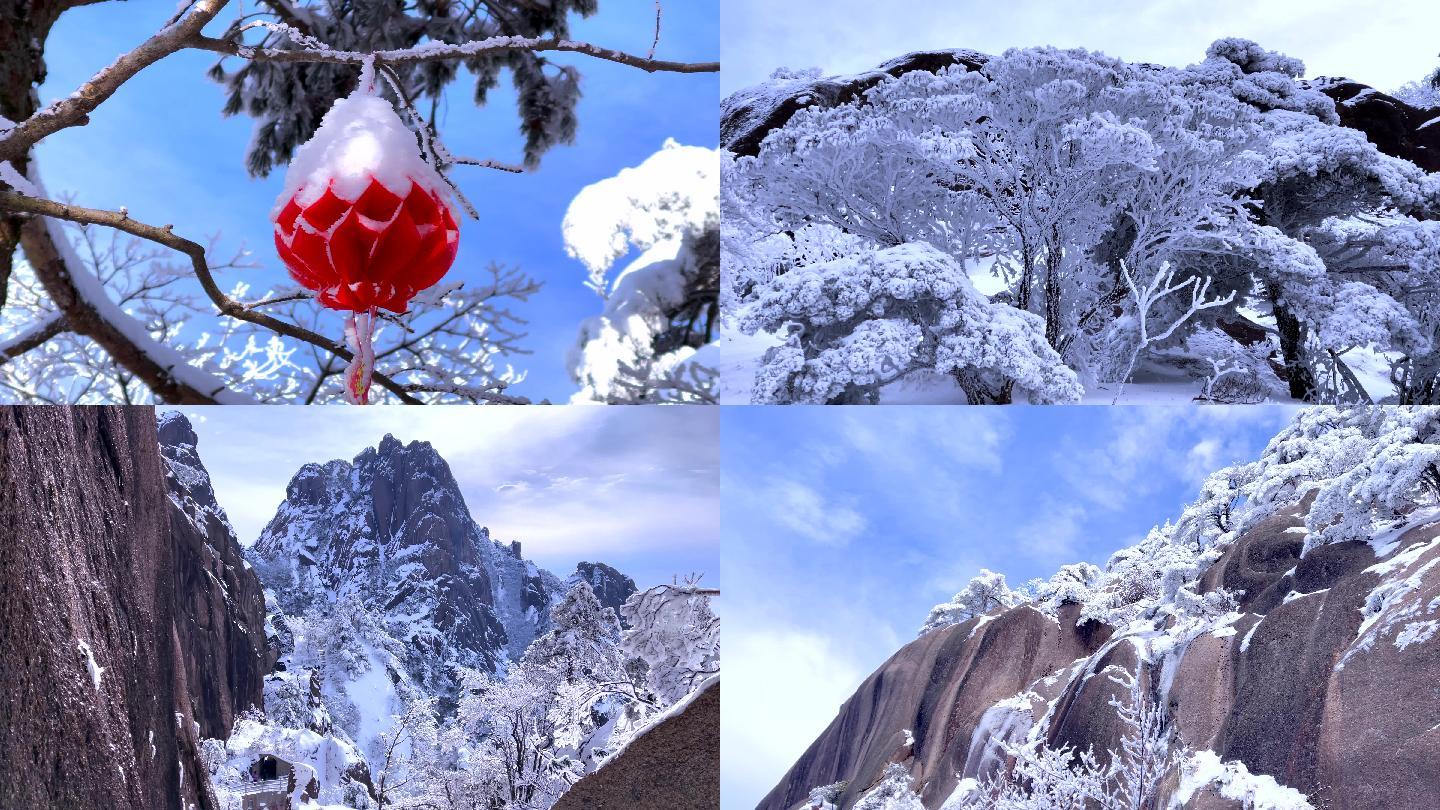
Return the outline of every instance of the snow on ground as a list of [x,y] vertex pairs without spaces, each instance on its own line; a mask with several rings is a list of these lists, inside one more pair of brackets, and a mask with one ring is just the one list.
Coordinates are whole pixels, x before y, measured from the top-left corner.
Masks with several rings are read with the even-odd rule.
[[745,335],[734,328],[722,328],[719,340],[719,396],[721,404],[750,404],[756,371],[764,351],[782,343],[780,337],[767,333],[758,333],[754,335]]
[[388,672],[383,658],[373,650],[366,650],[369,668],[345,686],[346,694],[357,710],[358,721],[357,740],[362,750],[369,751],[377,736],[390,726],[392,716],[396,710],[396,698],[395,689]]

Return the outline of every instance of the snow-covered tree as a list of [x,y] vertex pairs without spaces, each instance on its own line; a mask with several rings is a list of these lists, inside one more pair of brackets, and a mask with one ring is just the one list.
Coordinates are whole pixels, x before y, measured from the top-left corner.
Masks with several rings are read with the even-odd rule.
[[[585,320],[567,359],[572,377],[581,387],[575,401],[628,402],[714,402],[716,374],[704,361],[705,348],[717,335],[720,275],[719,194],[718,158],[716,150],[680,145],[671,140],[641,164],[583,189],[570,204],[563,225],[566,250],[588,268],[588,284],[604,301],[604,312]],[[641,253],[612,279],[609,274],[615,262],[633,249]]]
[[813,788],[808,792],[806,810],[836,810],[837,804],[841,796],[848,787],[849,783],[844,781]]
[[1003,574],[982,569],[980,575],[972,579],[964,589],[957,593],[951,601],[939,604],[933,608],[919,632],[923,634],[952,625],[961,623],[975,617],[987,615],[993,611],[1006,609],[1020,604],[1026,600],[1026,595],[1010,590]]
[[[13,80],[0,93],[0,383],[14,398],[45,401],[160,401],[181,403],[316,402],[341,398],[340,376],[357,351],[346,347],[336,323],[322,317],[311,294],[291,287],[256,292],[233,279],[224,287],[216,274],[229,266],[206,246],[162,226],[134,220],[125,208],[102,210],[55,200],[45,190],[33,147],[56,132],[82,125],[145,67],[189,50],[219,55],[211,76],[226,86],[225,114],[248,114],[258,121],[245,162],[259,176],[290,160],[336,101],[354,90],[364,65],[371,66],[375,87],[403,118],[418,153],[473,215],[460,189],[459,167],[472,166],[519,173],[536,166],[545,150],[576,137],[580,70],[546,58],[550,51],[570,52],[651,72],[718,72],[718,63],[683,63],[618,51],[571,38],[571,22],[598,10],[595,0],[564,0],[538,6],[517,0],[483,3],[398,3],[381,0],[269,0],[237,10],[215,37],[204,33],[225,12],[226,0],[203,0],[157,18],[155,34],[95,74],[83,87],[42,109],[31,88],[44,80],[44,50],[54,21],[77,1],[53,3],[45,14],[26,15],[15,35],[26,47],[5,48],[0,61]],[[490,266],[466,283],[435,286],[403,315],[383,319],[374,346],[376,396],[399,402],[525,402],[505,390],[522,376],[508,365],[525,335],[509,304],[532,295],[538,285],[514,269]],[[453,155],[443,144],[437,114],[462,66],[475,78],[472,102],[483,105],[505,71],[510,75],[524,145],[521,164]],[[125,254],[119,271],[104,257],[87,261],[73,249],[62,222],[122,232],[175,254],[175,267]],[[692,373],[671,387],[684,392],[704,381]],[[12,275],[16,247],[23,249],[28,268]],[[635,372],[668,379],[670,368]]]
[[862,796],[854,805],[854,810],[924,810],[924,806],[914,788],[912,778],[908,770],[898,762],[887,765],[883,775],[879,782]]
[[[876,402],[882,386],[930,366],[929,341],[953,333],[961,358],[1001,354],[991,346],[1027,345],[1029,331],[964,327],[1000,320],[992,310],[1037,317],[1044,341],[1085,387],[1110,386],[1113,400],[1139,369],[1157,364],[1195,379],[1203,399],[1251,402],[1280,395],[1321,402],[1369,401],[1376,383],[1353,368],[1376,354],[1390,364],[1394,398],[1411,403],[1436,395],[1433,277],[1439,266],[1427,217],[1436,209],[1440,182],[1410,162],[1381,153],[1361,132],[1341,126],[1332,100],[1300,77],[1302,62],[1235,38],[1216,41],[1202,62],[1182,68],[1132,64],[1086,51],[1039,48],[1011,50],[971,69],[961,65],[885,78],[844,104],[805,106],[763,140],[757,155],[725,157],[725,295],[740,315],[725,328],[766,335],[773,345],[757,368],[753,395],[758,402]],[[878,293],[892,277],[910,293],[906,262],[876,263],[872,257],[921,245],[955,263],[946,280],[990,275],[988,307],[894,306]],[[1007,401],[1012,370],[981,367],[981,373],[955,368],[953,382],[971,402]],[[854,288],[857,307],[831,299]]]
[[409,702],[400,713],[391,715],[389,726],[379,733],[372,747],[374,754],[371,763],[377,805],[377,809],[407,806],[403,797],[412,792],[411,787],[426,778],[435,767],[435,758],[438,752],[437,733],[434,699],[422,699]]
[[625,654],[645,662],[645,680],[664,704],[674,704],[720,670],[720,621],[710,606],[710,600],[718,591],[702,587],[696,580],[681,584],[657,586],[631,595],[621,609],[621,615],[627,624],[621,643]]

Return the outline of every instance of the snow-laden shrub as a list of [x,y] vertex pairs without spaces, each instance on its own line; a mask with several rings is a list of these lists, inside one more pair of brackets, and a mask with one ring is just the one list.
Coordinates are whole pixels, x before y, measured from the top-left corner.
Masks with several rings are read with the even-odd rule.
[[854,402],[877,399],[879,388],[920,370],[991,379],[1007,395],[1016,385],[1038,403],[1076,401],[1081,393],[1075,376],[1043,339],[1043,325],[1035,316],[994,304],[976,292],[963,267],[951,257],[924,243],[909,243],[791,269],[757,290],[755,303],[743,315],[740,327],[748,332],[796,329],[799,337],[791,349],[768,356],[760,373],[766,382],[756,399],[774,402]]
[[812,788],[809,792],[807,798],[808,804],[806,810],[835,810],[840,797],[848,787],[849,783],[844,780],[833,784]]
[[908,770],[898,762],[887,765],[881,780],[855,803],[854,810],[924,810],[924,806],[914,788],[913,780]]

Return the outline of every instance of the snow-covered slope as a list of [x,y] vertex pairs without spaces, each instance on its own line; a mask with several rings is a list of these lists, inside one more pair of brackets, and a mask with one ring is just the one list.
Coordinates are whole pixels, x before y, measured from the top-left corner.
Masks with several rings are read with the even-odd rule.
[[1019,806],[986,803],[1011,770],[1025,764],[1021,750],[1094,750],[1098,768],[1134,764],[1131,744],[1144,741],[1144,722],[1125,720],[1125,708],[1144,710],[1154,745],[1136,745],[1166,764],[1153,770],[1147,807],[1432,807],[1437,786],[1433,760],[1440,755],[1440,408],[1328,409],[1302,411],[1256,461],[1216,471],[1176,521],[1158,527],[1140,544],[1117,552],[1103,570],[1087,563],[1012,592],[992,575],[938,608],[918,638],[901,649],[857,690],[834,721],[760,805],[761,810],[790,810],[804,803],[813,788],[847,782],[837,797],[840,809],[854,807],[867,793],[915,797],[881,807],[946,808],[946,810]]

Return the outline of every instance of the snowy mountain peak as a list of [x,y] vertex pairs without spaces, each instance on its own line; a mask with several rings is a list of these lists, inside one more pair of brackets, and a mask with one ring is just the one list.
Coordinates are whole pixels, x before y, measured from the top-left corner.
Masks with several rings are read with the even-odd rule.
[[345,599],[356,599],[391,625],[392,635],[407,645],[406,667],[421,683],[450,677],[444,672],[452,663],[492,670],[518,658],[531,641],[548,627],[549,609],[565,590],[559,578],[521,558],[519,544],[496,541],[474,521],[449,465],[428,441],[403,442],[388,433],[376,446],[365,449],[349,461],[304,464],[288,484],[286,498],[251,550],[251,557],[283,613],[296,614]]
[[199,440],[190,422],[181,412],[165,411],[157,415],[157,431],[170,500],[184,513],[194,527],[202,533],[212,533],[220,537],[234,536],[234,531],[223,509],[219,506],[208,474],[198,454]]

